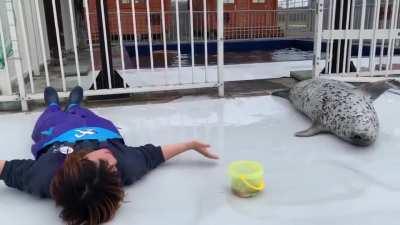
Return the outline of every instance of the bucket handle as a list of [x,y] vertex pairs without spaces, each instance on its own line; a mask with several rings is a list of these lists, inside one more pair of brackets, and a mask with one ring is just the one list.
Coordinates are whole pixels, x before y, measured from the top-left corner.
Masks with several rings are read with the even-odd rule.
[[242,175],[241,174],[240,179],[244,184],[253,189],[259,191],[263,190],[265,187],[265,183],[263,180],[260,185],[256,186],[253,185],[246,180],[244,175]]

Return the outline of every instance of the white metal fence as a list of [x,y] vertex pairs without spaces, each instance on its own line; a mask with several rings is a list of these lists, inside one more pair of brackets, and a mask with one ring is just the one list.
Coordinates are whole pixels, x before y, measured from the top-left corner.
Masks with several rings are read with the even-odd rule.
[[[150,1],[146,0],[146,10],[136,14],[135,7],[135,1],[131,1],[130,19],[133,27],[136,65],[134,69],[126,69],[126,54],[123,41],[121,13],[120,12],[120,0],[115,1],[117,12],[117,22],[119,46],[118,53],[113,51],[112,55],[108,52],[116,48],[105,48],[105,57],[107,68],[105,72],[108,79],[107,89],[98,89],[95,80],[99,73],[99,57],[100,47],[95,43],[93,34],[92,29],[98,29],[92,25],[99,22],[98,18],[90,17],[89,4],[95,4],[93,0],[84,0],[84,18],[78,18],[74,5],[77,1],[60,1],[61,15],[56,0],[52,0],[51,9],[53,16],[53,27],[49,27],[48,19],[45,18],[43,1],[3,0],[2,14],[0,28],[2,46],[7,44],[7,33],[10,37],[13,55],[3,60],[5,66],[1,71],[2,90],[0,101],[21,101],[23,111],[28,109],[27,100],[42,99],[44,86],[52,86],[58,88],[60,96],[65,97],[73,86],[80,85],[85,87],[85,96],[172,90],[212,87],[218,88],[219,95],[224,96],[223,77],[223,29],[219,29],[223,24],[222,3],[218,2],[216,7],[220,13],[215,13],[216,33],[216,40],[218,44],[218,65],[212,68],[208,68],[207,54],[204,55],[205,66],[195,66],[194,59],[194,31],[191,25],[189,40],[191,44],[191,68],[181,66],[180,35],[176,35],[176,43],[178,55],[178,65],[174,68],[169,68],[167,54],[166,17],[164,7],[165,0],[161,0],[161,15],[159,15],[158,33],[163,46],[162,56],[164,60],[164,68],[155,68],[154,64],[153,37],[154,28],[153,23],[155,19],[150,11]],[[147,24],[145,32],[140,31],[147,36],[149,52],[147,57],[150,62],[150,69],[143,69],[140,65],[140,56],[138,52],[138,30],[143,23]],[[89,47],[89,51],[83,53],[79,51],[79,44],[78,36],[80,31],[76,26],[77,20],[84,21],[87,27],[87,36]],[[123,87],[116,87],[112,86],[113,73],[110,68],[112,65],[124,80]],[[100,1],[102,24],[102,29],[106,31],[106,19],[105,4],[110,4],[110,1]],[[156,83],[138,79],[136,74],[148,73],[150,80],[155,79],[160,82]],[[180,34],[179,27],[179,8],[176,0],[175,21],[178,25],[173,32]],[[115,65],[111,63],[113,55],[119,53],[120,61]],[[106,47],[113,40],[103,32],[103,36]],[[204,52],[207,52],[207,32],[203,33]],[[193,11],[189,10],[190,22],[193,26]],[[49,62],[50,55],[56,53],[55,61]],[[201,26],[207,26],[207,17],[203,18]],[[71,36],[72,43],[65,43],[66,36]],[[7,47],[2,47],[3,56],[7,56]],[[207,76],[210,70],[215,76],[212,80]],[[56,43],[52,50],[48,40]],[[88,69],[87,76],[82,76],[82,72]],[[142,16],[145,21],[136,21]],[[67,51],[71,52],[70,56],[65,56]],[[50,28],[56,35],[51,36]],[[205,9],[203,14],[207,15]]]
[[400,51],[399,47],[400,33],[400,18],[399,11],[400,5],[398,0],[318,0],[318,7],[316,19],[316,26],[314,56],[314,76],[321,76],[347,80],[362,81],[368,81],[390,77],[398,77],[400,74]]
[[[318,0],[317,15],[310,1],[285,1],[286,6],[274,9],[224,9],[223,1],[215,1],[219,4],[211,7],[206,0],[188,0],[188,6],[182,6],[180,1],[155,0],[133,1],[116,0],[100,1],[100,19],[96,11],[96,0],[51,0],[49,6],[42,0],[2,0],[0,4],[0,44],[1,48],[0,67],[0,102],[11,101],[20,101],[24,111],[28,108],[27,101],[43,98],[43,91],[46,86],[54,86],[59,92],[60,96],[65,97],[73,86],[80,85],[84,87],[86,96],[172,90],[213,87],[218,88],[220,97],[224,95],[224,41],[239,40],[256,40],[310,38],[315,36],[314,70],[316,76],[324,76],[355,77],[359,80],[365,77],[387,77],[399,74],[400,67],[398,66],[400,37],[399,0]],[[209,43],[217,43],[217,65],[209,64]],[[96,80],[102,68],[107,80],[104,88],[98,88]],[[114,75],[111,67],[120,74],[123,79],[122,86],[115,86],[111,79]],[[106,30],[106,16],[109,24],[109,36],[99,30]],[[99,42],[104,39],[104,46],[111,45],[102,49]],[[336,2],[347,2],[337,6]],[[171,60],[171,54],[178,59]]]
[[[187,6],[181,6],[182,1],[154,0],[134,1],[114,0],[100,1],[100,5],[96,6],[96,0],[53,0],[49,1],[37,0],[28,1],[20,0],[2,0],[0,9],[1,15],[1,43],[7,48],[2,48],[2,56],[6,55],[3,68],[0,68],[1,89],[0,102],[9,101],[20,101],[23,109],[27,111],[28,101],[43,99],[43,91],[46,86],[53,86],[58,90],[61,97],[66,97],[73,86],[80,85],[84,87],[86,96],[172,90],[213,87],[218,88],[219,95],[223,97],[224,87],[223,71],[224,65],[224,40],[242,40],[300,38],[312,38],[314,15],[312,8],[279,9],[275,8],[260,10],[223,10],[223,1],[217,1],[216,5],[209,5],[207,0],[188,0]],[[217,65],[209,65],[208,43],[217,43]],[[96,80],[102,69],[108,79],[105,89],[98,88]],[[112,82],[113,74],[111,67],[120,74],[124,81],[122,86],[115,87]],[[104,48],[105,54],[101,53],[100,39],[105,41],[104,47],[111,43],[111,48]],[[106,30],[106,20],[109,27],[109,37],[99,29]],[[176,55],[177,60],[170,60],[170,54]],[[101,10],[100,20],[96,11],[97,7]],[[200,50],[202,59],[195,52]],[[102,62],[105,61],[106,69],[102,68]]]
[[[267,39],[274,39],[313,38],[314,20],[314,8],[297,8],[295,9],[248,10],[224,10],[224,40]],[[179,24],[180,30],[180,43],[187,43],[191,41],[190,27],[190,11],[186,10],[179,10],[178,14],[174,11],[164,11],[165,20],[166,42],[177,42],[177,24]],[[207,10],[207,12],[201,11],[193,11],[193,16],[194,42],[204,42],[204,32],[207,32],[208,41],[217,41],[217,11],[213,11]],[[132,13],[126,12],[120,12],[121,21],[129,24],[122,32],[122,37],[124,41],[135,41],[135,33],[132,24]],[[109,15],[111,26],[111,40],[115,42],[119,42],[118,19],[117,12],[110,12]],[[148,43],[147,24],[141,24],[141,28],[137,28],[136,35],[138,44]],[[153,43],[158,43],[163,41],[162,30],[158,28],[156,32],[153,31]],[[159,24],[162,17],[162,12],[150,12],[150,17],[155,24]],[[136,12],[136,20],[146,21],[147,13],[142,12],[140,13]],[[96,44],[99,39],[99,34],[97,30],[92,31],[92,39]],[[204,25],[204,15],[206,15],[207,26]],[[89,14],[92,17],[96,16],[93,12]],[[92,27],[97,24],[92,22]],[[179,23],[175,22],[179,19]]]

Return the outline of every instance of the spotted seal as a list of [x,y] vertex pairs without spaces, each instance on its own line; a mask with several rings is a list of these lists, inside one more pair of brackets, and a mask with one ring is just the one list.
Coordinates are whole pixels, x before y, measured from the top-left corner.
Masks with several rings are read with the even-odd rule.
[[286,98],[293,104],[296,109],[303,113],[312,120],[312,126],[304,131],[297,132],[295,135],[299,137],[307,137],[326,132],[331,133],[346,141],[355,145],[366,146],[372,144],[376,140],[379,129],[379,122],[377,114],[373,106],[373,101],[388,89],[393,88],[400,88],[400,82],[396,80],[387,80],[364,84],[358,87],[348,83],[340,81],[327,79],[312,79],[297,83],[289,90],[279,91],[272,94],[274,95]]

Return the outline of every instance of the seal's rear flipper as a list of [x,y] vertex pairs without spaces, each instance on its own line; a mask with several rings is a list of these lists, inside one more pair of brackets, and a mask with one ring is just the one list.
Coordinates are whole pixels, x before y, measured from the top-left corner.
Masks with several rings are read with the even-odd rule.
[[324,132],[324,131],[318,123],[314,123],[311,127],[306,130],[297,132],[296,134],[295,132],[295,136],[300,137],[308,137],[316,135],[322,132]]
[[289,100],[289,95],[290,89],[284,89],[280,90],[274,91],[271,93],[273,96],[276,96],[284,98],[288,100]]
[[382,94],[389,89],[393,88],[396,89],[400,89],[400,82],[397,80],[394,79],[390,80],[385,80],[371,83],[367,83],[360,86],[359,89],[365,94],[370,96],[370,97],[373,101],[377,99]]

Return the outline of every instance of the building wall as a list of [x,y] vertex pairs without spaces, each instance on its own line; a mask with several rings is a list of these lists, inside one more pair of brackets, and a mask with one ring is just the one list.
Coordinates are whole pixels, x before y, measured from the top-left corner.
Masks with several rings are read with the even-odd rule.
[[[147,11],[146,6],[146,0],[135,0],[135,14],[137,33],[139,37],[148,35]],[[134,35],[133,20],[131,5],[131,0],[124,0],[120,2],[121,24],[122,34],[132,36]],[[158,36],[162,33],[161,18],[161,0],[149,0],[150,6],[150,12],[151,28],[153,36]],[[109,22],[109,26],[110,32],[113,37],[118,37],[119,32],[118,29],[117,5],[115,0],[107,0]],[[96,11],[96,0],[89,0],[89,7],[91,27],[91,32],[93,40],[98,40],[99,31],[98,30],[98,23]],[[164,0],[164,7],[165,11],[171,11],[171,0]],[[165,21],[166,25],[167,24],[171,23],[172,19],[170,16],[166,16]]]
[[[256,33],[260,37],[264,36],[266,37],[279,35],[275,32],[279,32],[279,28],[277,28],[277,0],[224,0],[224,34],[225,38],[234,38],[242,35],[247,36],[251,36]],[[208,15],[208,31],[215,34],[217,27],[217,23],[216,8],[217,4],[216,0],[207,0],[207,10],[211,12]],[[203,12],[203,0],[193,0],[193,10],[200,12],[195,14],[194,24],[195,30],[203,30],[204,28],[202,10]]]

